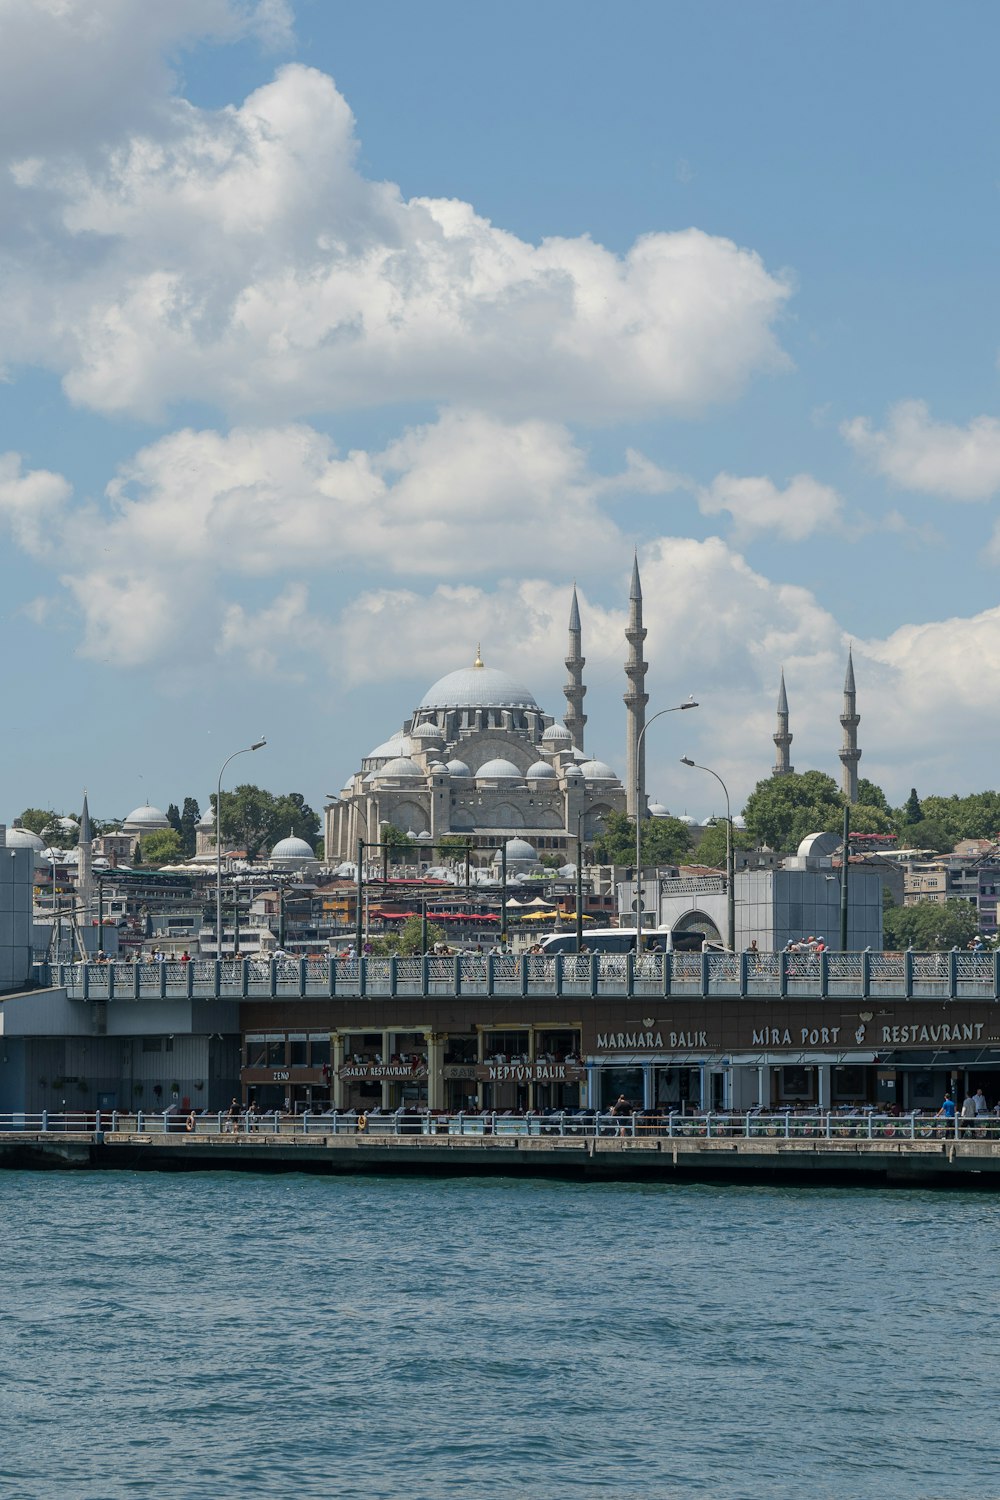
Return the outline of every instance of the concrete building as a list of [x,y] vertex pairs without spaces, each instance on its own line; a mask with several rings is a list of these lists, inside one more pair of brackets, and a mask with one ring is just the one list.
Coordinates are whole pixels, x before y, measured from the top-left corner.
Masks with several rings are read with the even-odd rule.
[[[840,846],[835,835],[817,834],[803,841],[797,855],[786,859],[779,869],[744,868],[735,874],[736,949],[742,951],[755,941],[760,952],[781,950],[787,943],[811,936],[823,938],[829,948],[840,947],[840,874],[833,864],[833,849]],[[675,934],[700,930],[714,943],[723,943],[727,929],[727,886],[725,873],[692,876],[681,874],[642,879],[644,911],[656,913],[654,924]],[[848,950],[882,949],[882,882],[878,871],[850,866],[848,877]],[[634,926],[635,882],[626,880],[618,889],[622,925]]]

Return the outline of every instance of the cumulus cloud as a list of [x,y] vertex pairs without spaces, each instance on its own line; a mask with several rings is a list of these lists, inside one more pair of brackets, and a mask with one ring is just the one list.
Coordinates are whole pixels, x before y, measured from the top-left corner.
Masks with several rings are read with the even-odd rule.
[[53,531],[59,524],[72,492],[71,487],[62,475],[43,470],[22,471],[21,456],[14,452],[0,453],[0,519],[6,520],[16,543],[25,551],[35,557],[45,557],[53,548]]
[[268,49],[289,45],[292,33],[291,10],[285,0],[124,0],[0,0],[0,138],[4,155],[70,150],[76,153],[117,136],[124,125],[148,125],[171,94],[175,79],[170,60],[179,50],[200,41],[232,42],[242,36],[255,36]]
[[[279,578],[293,586],[313,575],[336,576],[353,571],[439,579],[450,574],[472,579],[497,570],[530,571],[536,559],[558,558],[565,573],[627,556],[627,541],[597,503],[611,492],[659,488],[672,480],[633,452],[618,475],[597,474],[565,427],[540,421],[504,423],[482,413],[452,410],[435,422],[412,428],[381,450],[338,453],[329,437],[304,424],[219,432],[182,429],[144,448],[122,467],[107,489],[106,506],[85,502],[71,507],[67,481],[45,471],[22,472],[17,454],[0,459],[0,517],[7,516],[19,544],[37,555],[49,550],[84,625],[84,654],[136,666],[175,650],[181,616],[198,629],[222,610],[222,646],[249,637],[240,604],[227,596],[245,580]],[[271,626],[272,644],[283,621],[287,634],[305,629],[304,594],[292,586]]]
[[839,527],[842,519],[842,502],[836,490],[807,474],[796,474],[783,489],[766,476],[738,476],[722,472],[708,486],[697,490],[698,505],[704,515],[727,513],[733,518],[735,534],[739,537],[748,537],[759,532],[770,532],[790,541],[801,541],[815,533]]
[[924,401],[909,400],[898,403],[890,410],[885,427],[878,431],[865,416],[844,423],[841,430],[849,445],[879,473],[900,487],[957,501],[984,501],[1000,490],[1000,420],[985,415],[974,418],[965,426],[934,421]]
[[57,369],[72,400],[100,411],[156,415],[178,400],[199,399],[254,418],[412,399],[470,403],[508,413],[605,420],[662,410],[684,411],[735,395],[752,374],[787,364],[774,330],[791,289],[750,250],[695,229],[645,235],[621,256],[584,237],[547,239],[535,246],[495,226],[462,201],[402,196],[394,185],[366,180],[358,169],[353,116],[330,78],[315,69],[290,64],[238,107],[209,113],[177,100],[155,130],[134,131],[95,162],[37,150],[14,166],[18,193],[3,271],[9,290],[0,330],[7,356]]

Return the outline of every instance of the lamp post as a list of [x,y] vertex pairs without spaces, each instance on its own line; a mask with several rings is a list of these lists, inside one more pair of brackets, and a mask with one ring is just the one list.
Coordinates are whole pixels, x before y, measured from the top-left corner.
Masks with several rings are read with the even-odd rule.
[[[576,895],[575,928],[576,953],[579,954],[583,945],[583,889],[582,874],[583,854],[582,821],[586,814],[586,809],[577,815],[576,860]],[[595,821],[600,824],[601,819]]]
[[[219,960],[222,956],[222,858],[221,835],[221,800],[223,775],[230,762],[238,756],[258,750],[266,745],[266,739],[261,737],[258,741],[231,754],[224,762],[219,773],[217,788],[216,821],[217,876],[216,883],[216,955]],[[235,948],[235,923],[234,925],[234,952]]]
[[641,830],[642,809],[640,805],[641,799],[641,749],[645,734],[649,727],[660,717],[670,713],[688,710],[699,706],[696,701],[690,700],[679,705],[660,710],[645,722],[637,738],[632,773],[635,798],[635,877],[636,905],[636,954],[641,953],[642,925]]
[[719,783],[725,795],[727,812],[726,817],[727,922],[728,934],[727,944],[731,952],[735,950],[735,906],[733,829],[728,789],[720,775],[710,768],[698,764],[688,757],[681,757],[681,763],[693,768],[700,769],[713,776]]

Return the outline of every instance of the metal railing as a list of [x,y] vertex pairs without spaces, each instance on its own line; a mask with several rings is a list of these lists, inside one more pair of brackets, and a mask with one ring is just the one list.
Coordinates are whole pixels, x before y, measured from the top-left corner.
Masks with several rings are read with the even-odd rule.
[[447,956],[214,960],[194,959],[187,962],[42,964],[35,969],[39,984],[65,987],[72,999],[117,1000],[208,998],[499,996],[660,996],[867,999],[1000,999],[1000,953],[866,953],[687,953],[519,955],[463,954]]
[[982,1115],[974,1119],[948,1118],[917,1111],[896,1116],[869,1110],[686,1113],[645,1110],[622,1114],[590,1110],[532,1113],[486,1111],[446,1113],[400,1109],[394,1112],[335,1111],[295,1114],[249,1110],[186,1115],[147,1111],[17,1112],[0,1115],[0,1134],[131,1136],[171,1135],[229,1140],[315,1139],[338,1136],[385,1137],[435,1136],[665,1139],[917,1141],[950,1140],[1000,1144],[1000,1115]]

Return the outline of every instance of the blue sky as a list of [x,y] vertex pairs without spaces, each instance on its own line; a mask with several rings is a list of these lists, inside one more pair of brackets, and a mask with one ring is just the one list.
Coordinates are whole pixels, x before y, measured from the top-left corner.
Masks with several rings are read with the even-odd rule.
[[77,807],[84,785],[99,816],[208,794],[229,751],[265,732],[254,778],[320,804],[446,671],[471,661],[477,643],[559,717],[569,589],[578,581],[588,668],[588,748],[624,771],[623,622],[634,547],[646,589],[651,712],[694,693],[702,708],[649,732],[649,790],[676,811],[714,812],[714,783],[678,766],[686,753],[723,773],[737,805],[770,767],[778,673],[786,668],[795,766],[838,772],[840,690],[848,642],[855,643],[862,768],[893,797],[996,786],[992,745],[1000,726],[998,147],[993,73],[1000,19],[982,4],[505,3],[178,0],[163,10],[129,0],[0,0],[0,135],[6,154],[0,173],[0,537],[8,724],[1,755],[6,818],[29,804]]

